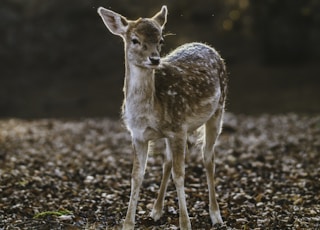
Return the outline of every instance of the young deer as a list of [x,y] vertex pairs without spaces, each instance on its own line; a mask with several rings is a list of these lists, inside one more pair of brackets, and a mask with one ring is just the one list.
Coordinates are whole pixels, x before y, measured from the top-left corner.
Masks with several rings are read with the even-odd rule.
[[148,142],[161,138],[165,138],[166,144],[166,152],[163,167],[163,175],[159,192],[152,211],[151,216],[155,221],[161,217],[168,180],[171,173],[177,192],[179,204],[179,215],[180,229],[192,229],[187,210],[184,187],[186,140],[189,133],[204,125],[203,148],[203,158],[209,189],[210,215],[213,225],[222,221],[215,195],[214,174],[215,169],[214,162],[214,147],[222,125],[226,94],[226,83],[227,79],[224,61],[214,49],[201,43],[192,43],[183,45],[164,58],[160,58],[160,50],[163,43],[163,29],[167,19],[167,7],[163,6],[160,12],[151,18],[140,18],[135,21],[128,20],[124,17],[110,10],[100,7],[98,12],[110,32],[123,38],[125,49],[125,67],[124,98],[122,110],[124,122],[132,137],[134,159],[132,173],[130,200],[124,224],[123,229],[134,229],[136,208],[140,189],[144,175],[148,153]]

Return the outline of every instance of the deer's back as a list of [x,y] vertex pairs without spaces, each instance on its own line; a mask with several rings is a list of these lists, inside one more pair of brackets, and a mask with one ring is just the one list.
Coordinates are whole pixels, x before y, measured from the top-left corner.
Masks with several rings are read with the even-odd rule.
[[225,69],[224,62],[216,51],[212,48],[206,45],[199,43],[189,43],[178,48],[167,56],[162,59],[162,64],[156,72],[155,83],[157,98],[162,106],[162,119],[167,120],[171,123],[173,118],[175,123],[184,122],[190,120],[192,126],[196,126],[210,117],[219,106],[223,106],[225,98],[226,82]]

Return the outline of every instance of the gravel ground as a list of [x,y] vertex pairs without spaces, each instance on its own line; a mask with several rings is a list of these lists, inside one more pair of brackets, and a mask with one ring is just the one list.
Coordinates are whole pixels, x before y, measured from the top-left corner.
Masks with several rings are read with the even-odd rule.
[[[130,192],[130,181],[132,161],[130,137],[120,122],[106,119],[58,120],[53,119],[31,120],[5,119],[0,121],[0,229],[118,229],[124,219]],[[217,229],[320,229],[320,116],[312,115],[305,116],[292,114],[250,116],[227,114],[223,131],[216,149],[216,188],[224,224],[213,226]],[[138,205],[136,228],[141,229],[178,229],[178,210],[176,193],[171,180],[166,198],[164,216],[155,223],[149,216],[161,180],[162,144],[158,143],[149,158],[145,178]],[[208,211],[208,199],[205,173],[196,147],[191,149],[187,159],[186,174],[186,190],[188,207],[193,229],[211,229]]]

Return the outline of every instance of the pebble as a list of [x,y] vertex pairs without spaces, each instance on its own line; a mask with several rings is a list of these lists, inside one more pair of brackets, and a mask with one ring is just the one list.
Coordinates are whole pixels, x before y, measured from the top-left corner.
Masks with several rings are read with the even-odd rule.
[[264,206],[264,203],[263,202],[259,202],[255,205],[258,207],[260,207]]
[[147,209],[152,210],[154,205],[153,203],[148,203],[146,206]]

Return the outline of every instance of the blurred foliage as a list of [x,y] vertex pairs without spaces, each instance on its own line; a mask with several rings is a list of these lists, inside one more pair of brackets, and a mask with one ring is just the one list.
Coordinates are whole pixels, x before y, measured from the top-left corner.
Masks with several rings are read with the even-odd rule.
[[[320,0],[283,0],[279,1],[273,0],[260,1],[256,0],[174,0],[153,1],[147,0],[67,0],[0,0],[0,76],[2,83],[0,87],[0,116],[12,113],[24,107],[27,94],[30,101],[30,111],[36,111],[41,107],[48,115],[58,104],[62,113],[80,108],[90,111],[92,105],[100,108],[98,101],[104,97],[101,80],[107,85],[117,85],[120,90],[122,83],[122,78],[105,78],[106,72],[110,75],[123,75],[123,56],[121,52],[122,41],[108,32],[96,12],[97,8],[101,6],[114,10],[126,16],[130,19],[135,19],[139,17],[150,17],[158,11],[162,5],[166,4],[169,10],[168,23],[165,31],[176,35],[167,37],[163,53],[167,53],[173,48],[186,42],[201,41],[212,45],[223,54],[229,65],[244,60],[257,60],[264,64],[291,65],[308,62],[314,62],[320,60]],[[84,91],[82,87],[87,87],[89,77],[91,89]],[[109,97],[114,98],[116,94],[110,91]],[[91,91],[99,92],[97,96],[92,96]],[[104,110],[94,114],[105,114]],[[95,87],[102,87],[98,91]],[[117,100],[121,100],[119,95]]]
[[314,58],[319,58],[320,50],[319,46],[320,34],[320,1],[316,0],[297,0],[293,1],[285,0],[279,1],[269,0],[267,1],[252,1],[253,17],[256,21],[254,29],[259,36],[260,42],[264,49],[264,56],[267,61],[275,63],[280,62],[289,62],[305,61]]
[[[319,58],[320,50],[318,43],[320,36],[320,0],[297,0],[293,1],[287,0],[278,1],[274,0],[257,1],[251,0],[218,0],[212,1],[200,0],[196,2],[189,0],[162,1],[154,2],[146,0],[119,0],[115,1],[89,0],[2,0],[0,4],[0,32],[4,35],[0,37],[1,45],[1,58],[6,62],[10,61],[10,56],[16,58],[18,54],[25,61],[34,61],[30,57],[40,55],[48,45],[57,44],[64,45],[90,35],[99,36],[99,20],[96,14],[96,9],[99,5],[115,10],[128,17],[134,19],[140,16],[151,16],[158,10],[162,4],[167,4],[169,8],[170,29],[174,33],[179,30],[179,35],[172,39],[174,44],[194,39],[200,39],[208,42],[222,40],[226,37],[248,41],[256,40],[257,44],[262,48],[262,55],[268,62],[282,62],[301,61],[306,59]],[[58,54],[53,51],[49,61],[55,61]],[[185,33],[180,29],[195,28]],[[85,32],[94,26],[97,30],[90,29],[90,34]],[[201,30],[195,27],[213,28]],[[225,45],[220,41],[222,48]],[[32,43],[32,48],[27,45]],[[174,22],[179,21],[180,25]],[[201,34],[195,33],[201,31]]]

